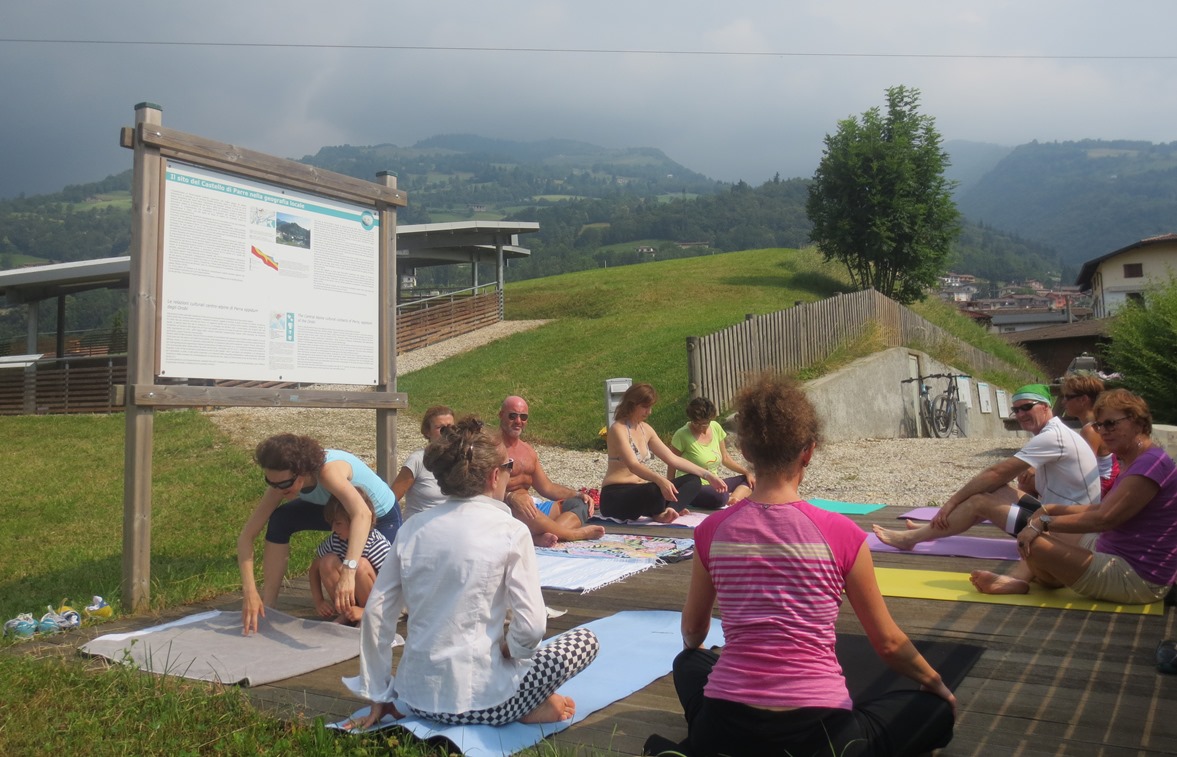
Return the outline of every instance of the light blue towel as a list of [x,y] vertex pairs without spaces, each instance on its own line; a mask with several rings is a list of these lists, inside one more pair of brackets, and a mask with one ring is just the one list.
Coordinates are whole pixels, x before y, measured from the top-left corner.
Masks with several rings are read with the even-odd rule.
[[[682,649],[680,626],[681,613],[669,611],[625,611],[586,624],[598,637],[600,644],[599,656],[589,667],[562,687],[559,693],[572,697],[576,704],[576,714],[573,719],[558,723],[529,725],[515,722],[504,726],[446,726],[410,716],[398,721],[386,716],[380,727],[401,725],[423,739],[441,736],[451,741],[468,757],[506,756],[527,748],[585,718],[590,714],[629,695],[669,672],[674,658]],[[719,621],[713,619],[711,631],[704,646],[723,645],[723,636]],[[351,715],[352,720],[364,717],[370,709],[364,707]],[[347,730],[348,719],[327,727]],[[407,712],[408,708],[398,703],[398,711]]]

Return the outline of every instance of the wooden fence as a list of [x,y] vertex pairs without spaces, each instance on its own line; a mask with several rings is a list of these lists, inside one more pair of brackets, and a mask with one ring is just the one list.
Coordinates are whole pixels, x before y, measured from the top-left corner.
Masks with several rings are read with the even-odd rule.
[[59,359],[43,359],[25,368],[7,368],[0,371],[0,415],[93,413],[100,412],[107,413],[123,409],[113,404],[111,386],[126,383],[126,355],[92,357],[70,357]]
[[752,316],[743,322],[706,336],[687,338],[688,381],[690,397],[707,396],[720,407],[726,407],[739,389],[745,375],[762,371],[795,372],[828,357],[840,346],[857,337],[870,325],[877,324],[888,346],[906,346],[930,352],[949,350],[962,362],[978,370],[995,370],[1032,380],[1032,376],[962,341],[896,302],[872,289],[841,295],[760,316]]
[[[88,413],[109,413],[123,410],[122,406],[114,403],[112,388],[126,383],[126,354],[102,354],[108,348],[109,334],[94,333],[83,351],[70,344],[75,353],[63,358],[45,358],[26,368],[18,367],[0,368],[0,415]],[[465,290],[399,306],[397,317],[397,354],[430,345],[498,322],[502,316],[502,294],[496,290],[484,291]],[[231,386],[242,382],[217,382],[218,385]]]
[[502,293],[493,289],[489,291],[475,292],[466,290],[399,305],[396,320],[397,340],[396,345],[398,354],[430,345],[497,323],[502,317]]

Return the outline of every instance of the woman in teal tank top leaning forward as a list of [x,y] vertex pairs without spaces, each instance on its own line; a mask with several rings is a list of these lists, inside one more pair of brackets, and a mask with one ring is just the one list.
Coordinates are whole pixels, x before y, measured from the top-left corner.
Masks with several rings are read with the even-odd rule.
[[[693,501],[696,508],[719,509],[731,502],[738,502],[750,494],[755,484],[755,478],[745,467],[732,458],[725,441],[727,433],[717,421],[718,411],[714,403],[706,397],[697,397],[689,402],[686,409],[688,423],[678,429],[671,439],[670,449],[679,456],[704,468],[718,476],[720,464],[738,475],[723,478],[729,491],[725,493],[705,484]],[[670,466],[667,476],[674,479],[676,471]]]
[[[402,520],[395,496],[388,484],[355,455],[341,450],[325,450],[314,438],[292,434],[279,434],[263,440],[255,450],[255,460],[263,472],[265,491],[239,534],[237,548],[243,588],[242,631],[247,635],[258,630],[258,621],[277,600],[289,558],[291,535],[302,530],[327,531],[332,528],[323,517],[324,507],[332,496],[337,498],[347,513],[351,525],[347,553],[333,600],[339,613],[347,613],[355,603],[355,575],[370,529],[375,528],[390,542],[394,541]],[[258,593],[254,573],[254,541],[265,528],[263,560],[263,593]],[[364,495],[373,506],[369,511]]]
[[[690,757],[773,755],[917,755],[945,746],[952,738],[956,698],[891,617],[877,583],[864,531],[845,516],[820,510],[805,502],[798,491],[820,436],[815,410],[796,381],[767,375],[751,379],[735,402],[740,450],[757,475],[754,495],[708,517],[695,531],[696,550],[682,621],[683,650],[673,663],[674,683],[688,723],[688,739],[673,750]],[[920,690],[892,691],[866,701],[852,701],[835,649],[835,625],[844,596],[848,598],[873,648],[892,670],[920,684]],[[721,654],[702,648],[718,601],[726,644]],[[654,735],[647,743],[647,754],[662,751],[667,740]]]

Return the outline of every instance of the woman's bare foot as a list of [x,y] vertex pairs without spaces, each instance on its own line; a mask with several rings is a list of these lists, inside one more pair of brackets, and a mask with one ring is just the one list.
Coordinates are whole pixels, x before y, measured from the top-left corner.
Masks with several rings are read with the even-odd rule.
[[978,592],[988,594],[1025,594],[1029,592],[1029,585],[1026,581],[1008,576],[1000,575],[986,570],[975,570],[970,575],[970,580]]
[[676,510],[673,508],[667,507],[663,512],[656,516],[654,516],[654,520],[661,523],[671,523],[679,517],[690,514],[688,509]]
[[919,529],[915,529],[904,531],[900,531],[884,528],[874,523],[872,529],[876,537],[883,543],[902,550],[911,550],[922,540],[914,537]]
[[556,534],[550,533],[544,533],[542,534],[533,536],[533,544],[538,547],[545,548],[550,548],[555,546],[558,542],[558,538]]
[[740,484],[733,490],[729,494],[727,501],[727,505],[733,505],[752,495],[752,489],[745,484]]
[[920,528],[923,524],[917,523],[910,519],[905,519],[906,530],[914,530]]
[[573,530],[574,536],[573,540],[595,540],[601,538],[605,533],[605,528],[602,526],[595,525],[591,526],[584,526]]
[[549,698],[521,718],[519,722],[530,724],[560,722],[572,718],[575,714],[575,704],[572,698],[553,693]]

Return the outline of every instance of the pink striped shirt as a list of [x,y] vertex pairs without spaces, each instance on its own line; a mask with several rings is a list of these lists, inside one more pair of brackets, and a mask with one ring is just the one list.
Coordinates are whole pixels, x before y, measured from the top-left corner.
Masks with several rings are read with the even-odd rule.
[[723,623],[725,646],[703,692],[709,697],[764,707],[822,707],[848,709],[853,707],[835,651],[835,623],[842,601],[845,580],[866,537],[862,529],[844,516],[820,510],[803,501],[765,506],[747,499],[706,519],[695,531],[696,549],[714,584]]

